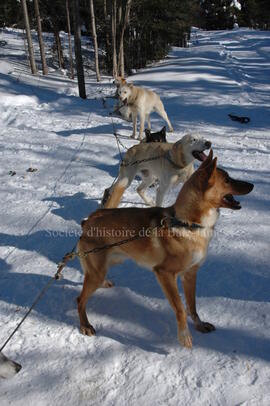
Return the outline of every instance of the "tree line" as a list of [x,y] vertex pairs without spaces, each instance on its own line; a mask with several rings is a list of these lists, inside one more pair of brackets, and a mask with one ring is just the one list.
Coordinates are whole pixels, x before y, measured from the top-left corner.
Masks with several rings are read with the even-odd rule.
[[[52,32],[54,36],[54,48],[57,58],[59,68],[68,67],[70,77],[74,78],[74,71],[77,72],[80,96],[85,98],[84,71],[84,63],[82,54],[81,39],[82,27],[85,35],[91,38],[91,42],[95,51],[94,64],[97,81],[100,81],[100,70],[113,76],[129,74],[134,70],[145,67],[148,63],[165,57],[171,46],[187,46],[192,25],[209,30],[233,28],[237,22],[240,26],[266,29],[270,29],[270,0],[170,0],[105,0],[19,0],[1,0],[0,11],[0,27],[7,26],[13,26],[25,29],[31,70],[34,75],[37,71],[34,55],[31,33],[31,29],[37,30],[43,75],[48,73],[42,30],[46,32]],[[60,31],[68,32],[68,58],[63,54]],[[73,57],[72,35],[74,36],[75,68]]]

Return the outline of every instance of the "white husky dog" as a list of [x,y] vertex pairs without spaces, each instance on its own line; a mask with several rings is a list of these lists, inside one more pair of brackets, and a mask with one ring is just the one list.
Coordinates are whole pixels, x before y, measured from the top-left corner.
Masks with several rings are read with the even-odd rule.
[[158,113],[167,123],[170,131],[173,132],[173,128],[165,110],[162,102],[159,96],[154,92],[150,90],[135,86],[131,83],[129,84],[125,82],[118,87],[118,92],[119,98],[128,108],[128,112],[131,112],[133,124],[133,130],[132,137],[136,139],[136,132],[137,116],[139,116],[140,122],[139,138],[141,141],[144,130],[145,120],[149,121],[148,122],[148,129],[151,130],[150,115],[153,111],[154,112]]
[[8,359],[8,358],[4,356],[2,352],[0,352],[0,378],[8,378],[12,377],[17,373],[20,371],[21,367],[22,366],[17,363]]
[[[168,189],[181,182],[185,182],[192,174],[194,171],[193,163],[195,159],[202,161],[207,158],[203,151],[211,148],[211,142],[195,135],[187,134],[181,139],[174,143],[141,143],[130,148],[125,155],[124,159],[120,166],[119,174],[116,183],[112,185],[110,189],[105,191],[104,197],[102,202],[104,208],[112,208],[118,206],[124,192],[130,185],[137,174],[141,177],[142,182],[137,189],[138,193],[147,205],[154,206],[161,206],[163,201],[164,196]],[[153,184],[157,179],[159,183],[156,196],[156,203],[145,194],[147,188]]]

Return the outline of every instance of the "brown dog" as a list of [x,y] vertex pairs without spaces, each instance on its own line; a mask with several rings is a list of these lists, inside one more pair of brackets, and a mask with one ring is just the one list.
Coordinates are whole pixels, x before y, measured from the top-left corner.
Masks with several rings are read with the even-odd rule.
[[78,244],[78,251],[82,253],[95,248],[110,244],[136,236],[141,237],[122,245],[104,250],[81,258],[81,263],[85,276],[82,292],[78,298],[78,309],[80,321],[80,329],[83,334],[90,335],[96,334],[94,328],[90,325],[86,313],[86,306],[89,296],[104,283],[108,267],[121,261],[128,257],[133,258],[137,263],[153,270],[176,315],[178,330],[178,337],[181,344],[188,348],[192,348],[192,340],[187,323],[187,315],[178,292],[176,276],[180,275],[183,286],[187,307],[187,312],[193,320],[196,329],[205,333],[216,329],[212,324],[201,321],[196,309],[195,293],[196,289],[196,274],[207,253],[208,245],[212,237],[214,227],[218,217],[218,209],[222,207],[236,210],[242,208],[232,195],[247,195],[253,188],[253,184],[232,179],[225,171],[216,168],[217,158],[213,159],[213,153],[211,149],[208,157],[183,186],[174,205],[167,208],[156,207],[143,209],[137,208],[107,209],[99,210],[94,213],[82,224],[83,232]]

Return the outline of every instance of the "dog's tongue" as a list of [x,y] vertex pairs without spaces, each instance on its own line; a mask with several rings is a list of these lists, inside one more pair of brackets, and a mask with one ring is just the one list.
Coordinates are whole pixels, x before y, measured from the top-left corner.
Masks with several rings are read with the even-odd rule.
[[203,152],[199,152],[199,156],[201,160],[202,161],[203,161],[207,159],[207,155]]
[[207,159],[207,155],[202,151],[194,151],[193,154],[193,156],[197,159],[202,162]]

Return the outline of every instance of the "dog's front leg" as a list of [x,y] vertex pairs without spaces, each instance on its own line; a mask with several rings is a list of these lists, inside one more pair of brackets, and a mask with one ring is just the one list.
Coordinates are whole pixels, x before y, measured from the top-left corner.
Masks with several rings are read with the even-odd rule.
[[192,348],[192,338],[188,328],[187,322],[187,318],[185,310],[178,292],[177,281],[177,275],[161,267],[155,267],[154,271],[159,282],[169,302],[175,313],[177,322],[178,330],[178,339],[182,345],[188,348]]
[[145,122],[145,114],[141,112],[139,113],[140,119],[140,126],[139,135],[139,139],[142,140],[144,130]]
[[[96,267],[92,266],[91,260],[94,261],[94,254],[90,260],[89,256],[85,258],[80,258],[80,262],[85,275],[83,284],[83,288],[78,298],[77,299],[78,311],[80,322],[80,330],[82,334],[86,335],[91,336],[96,334],[94,327],[90,324],[86,312],[86,306],[88,299],[98,288],[103,286],[107,270],[101,263],[98,263],[99,257],[96,261]],[[78,250],[82,252],[89,250],[89,246],[80,240],[78,244]],[[99,271],[96,270],[98,267]],[[106,257],[105,262],[106,264]]]
[[196,280],[197,272],[199,267],[197,265],[193,267],[182,276],[181,279],[186,301],[188,315],[192,318],[196,329],[197,330],[203,333],[207,333],[215,330],[215,326],[209,323],[201,321],[196,309]]
[[148,130],[151,130],[151,123],[150,118],[150,114],[149,114],[145,117],[147,118]]
[[132,112],[133,129],[132,138],[136,138],[136,134],[137,118],[137,114],[136,112]]

